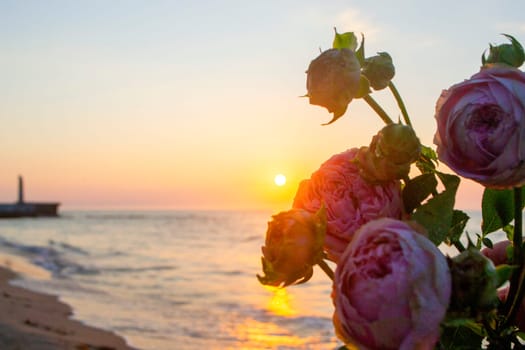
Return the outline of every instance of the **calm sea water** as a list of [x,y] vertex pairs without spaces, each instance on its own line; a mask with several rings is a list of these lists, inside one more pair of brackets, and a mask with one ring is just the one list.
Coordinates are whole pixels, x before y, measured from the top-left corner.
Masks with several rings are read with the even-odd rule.
[[334,335],[331,322],[332,308],[330,296],[331,283],[321,270],[317,270],[312,280],[304,285],[278,290],[266,288],[260,285],[255,276],[260,270],[260,247],[263,243],[270,212],[194,212],[172,211],[160,212],[85,211],[81,212],[63,212],[60,218],[0,220],[0,253],[16,255],[46,271],[48,276],[32,273],[16,283],[23,286],[57,295],[74,308],[75,318],[99,327],[112,330],[124,336],[132,346],[145,350],[226,349],[334,349],[340,345]]
[[[307,284],[278,290],[261,286],[255,276],[260,270],[260,247],[263,243],[270,212],[202,212],[168,211],[162,212],[84,211],[79,212],[63,212],[60,218],[0,220],[0,253],[15,255],[40,268],[24,276],[16,284],[57,295],[74,308],[75,318],[96,326],[114,331],[124,336],[132,346],[146,350],[203,349],[335,349],[340,345],[333,333],[331,317],[333,311],[330,297],[331,283],[319,268]],[[469,213],[472,218],[467,229],[472,233],[479,232],[480,213]]]

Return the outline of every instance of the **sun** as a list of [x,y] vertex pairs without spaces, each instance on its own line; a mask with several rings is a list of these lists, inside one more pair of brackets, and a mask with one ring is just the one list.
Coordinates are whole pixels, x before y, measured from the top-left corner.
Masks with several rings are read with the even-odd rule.
[[286,184],[286,177],[282,174],[278,174],[274,177],[274,181],[277,186],[282,186]]

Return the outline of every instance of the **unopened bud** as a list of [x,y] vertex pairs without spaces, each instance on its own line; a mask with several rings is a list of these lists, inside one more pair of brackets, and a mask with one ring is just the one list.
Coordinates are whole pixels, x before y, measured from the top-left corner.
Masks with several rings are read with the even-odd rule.
[[509,44],[503,44],[495,46],[490,45],[488,54],[487,58],[483,53],[482,60],[483,65],[494,64],[505,64],[513,67],[518,68],[524,63],[525,59],[525,52],[521,44],[511,35],[503,34],[512,42]]
[[374,90],[380,90],[386,88],[395,75],[395,68],[393,64],[391,56],[385,52],[379,52],[378,55],[366,58],[363,65],[362,74],[369,80],[370,84]]
[[359,152],[356,161],[360,167],[361,175],[370,182],[384,182],[407,177],[410,170],[410,165],[418,159],[421,151],[421,145],[413,129],[409,126],[398,124],[389,124],[382,129],[378,134],[374,136],[369,147],[362,147]]
[[310,64],[307,71],[307,94],[310,104],[322,106],[328,109],[329,112],[334,114],[334,120],[343,115],[346,111],[348,105],[355,96],[359,89],[360,73],[360,64],[353,50],[345,48],[341,49],[330,49],[323,52],[315,59]]
[[498,279],[495,267],[491,260],[487,258],[479,251],[475,249],[469,249],[449,260],[450,269],[452,277],[452,294],[450,307],[451,311],[467,314],[475,318],[481,312],[490,310],[496,307],[498,298],[497,293]]
[[392,162],[397,164],[406,163],[412,163],[418,159],[421,149],[421,144],[412,127],[401,124],[388,124],[376,135],[376,142],[375,153],[377,157],[389,158]]
[[262,260],[262,265],[264,276],[256,275],[262,284],[274,286],[285,286],[307,282],[312,277],[313,267],[323,259],[323,247],[326,228],[326,216],[324,206],[316,214],[300,209],[294,209],[274,215],[268,225],[265,244],[262,248],[263,255]]

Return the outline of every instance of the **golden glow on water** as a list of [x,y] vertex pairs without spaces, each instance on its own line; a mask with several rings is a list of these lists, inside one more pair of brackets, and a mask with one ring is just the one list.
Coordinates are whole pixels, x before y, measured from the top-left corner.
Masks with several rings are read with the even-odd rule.
[[[314,337],[300,337],[294,334],[294,332],[271,321],[260,321],[252,318],[248,318],[234,328],[235,338],[239,339],[239,344],[230,349],[272,349],[281,348],[306,349],[311,349],[311,344],[316,342]],[[282,317],[291,317],[298,314],[297,310],[293,307],[293,298],[286,288],[280,288],[268,286],[264,286],[264,289],[268,291],[268,298],[265,307],[268,312],[272,315]]]
[[262,322],[252,319],[247,319],[246,321],[236,327],[235,331],[235,335],[239,340],[240,344],[230,349],[248,349],[252,350],[257,349],[275,349],[277,348],[312,349],[311,344],[315,343],[312,337],[301,338],[289,333],[288,331],[273,323],[269,322]]
[[282,288],[267,286],[263,286],[272,293],[269,300],[267,305],[267,309],[273,314],[286,317],[293,316],[297,314],[297,310],[293,306],[292,302],[293,298],[288,292],[286,288]]

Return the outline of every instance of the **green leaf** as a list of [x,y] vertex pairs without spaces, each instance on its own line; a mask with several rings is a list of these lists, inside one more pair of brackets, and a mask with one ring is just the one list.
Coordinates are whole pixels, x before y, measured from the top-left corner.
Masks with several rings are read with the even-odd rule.
[[467,232],[466,236],[468,244],[467,245],[467,249],[475,248],[479,250],[480,249],[480,245],[476,245],[472,240],[471,236]]
[[438,183],[434,174],[432,173],[425,173],[409,180],[403,190],[402,195],[405,208],[406,212],[410,213],[416,208],[420,206],[422,201],[426,199],[429,195],[436,191],[436,188]]
[[470,319],[459,319],[457,320],[448,321],[445,325],[440,337],[440,349],[453,350],[480,350],[483,337],[483,326]]
[[333,123],[344,115],[348,107],[348,105],[342,107],[338,110],[333,112],[333,116],[331,120],[329,122],[322,124],[324,126],[329,125]]
[[[482,231],[483,235],[490,233],[502,228],[510,223],[514,218],[514,199],[513,190],[497,190],[486,188],[484,191],[482,199]],[[521,187],[522,197],[524,199],[521,204],[521,208],[523,209],[525,202],[525,187]]]
[[[502,34],[506,37],[511,41],[511,44],[514,50],[514,54],[515,54],[517,60],[516,65],[517,68],[519,68],[525,59],[525,52],[520,42],[517,40],[512,36],[508,34]],[[517,64],[521,62],[521,64]]]
[[429,159],[437,162],[438,158],[436,153],[432,148],[422,145],[421,152],[422,155]]
[[364,49],[365,39],[363,34],[361,34],[362,40],[361,39],[361,44],[357,50],[356,52],[356,56],[361,66],[361,68],[364,64],[365,60],[365,53]]
[[341,34],[337,33],[337,31],[335,31],[335,36],[333,42],[333,48],[338,49],[342,49],[346,48],[355,51],[357,47],[357,38],[353,32],[348,32]]
[[459,241],[462,234],[467,223],[470,218],[467,214],[460,210],[454,210],[453,213],[452,221],[450,229],[447,235],[448,241],[447,243],[452,244]]
[[450,328],[464,327],[468,328],[472,330],[477,334],[479,335],[483,335],[482,326],[481,324],[477,323],[475,319],[469,318],[448,318],[443,322],[443,326]]
[[482,243],[487,247],[491,249],[493,248],[493,244],[491,240],[489,238],[485,237],[483,238],[482,239]]
[[513,241],[514,233],[514,226],[512,225],[507,225],[502,228],[502,229],[505,233],[508,240],[512,242]]
[[430,240],[437,246],[444,240],[451,225],[452,217],[452,211],[449,204],[450,200],[449,196],[445,193],[442,193],[432,198],[426,203],[419,207],[412,215],[412,219],[416,221],[427,229]]
[[482,248],[483,238],[480,234],[477,233],[476,235],[477,239],[475,246],[476,249],[480,250]]
[[506,264],[501,264],[496,267],[496,275],[497,279],[496,288],[498,288],[502,286],[505,282],[509,280],[514,270],[516,270],[517,266],[510,265]]
[[507,261],[513,261],[514,255],[514,246],[511,244],[510,244],[506,247],[506,251]]
[[519,331],[517,332],[516,333],[516,334],[520,339],[525,341],[525,332]]
[[424,145],[421,145],[421,150],[420,159],[415,164],[422,173],[431,173],[435,172],[437,161],[437,155],[433,149]]
[[429,238],[436,246],[445,240],[451,228],[453,216],[455,197],[460,180],[457,176],[453,175],[436,172],[436,173],[445,187],[445,190],[431,198],[426,203],[422,205],[412,214],[411,218],[426,228],[429,234]]
[[460,182],[460,178],[459,177],[455,175],[438,172],[436,172],[436,174],[445,187],[446,192],[447,191],[457,191]]

